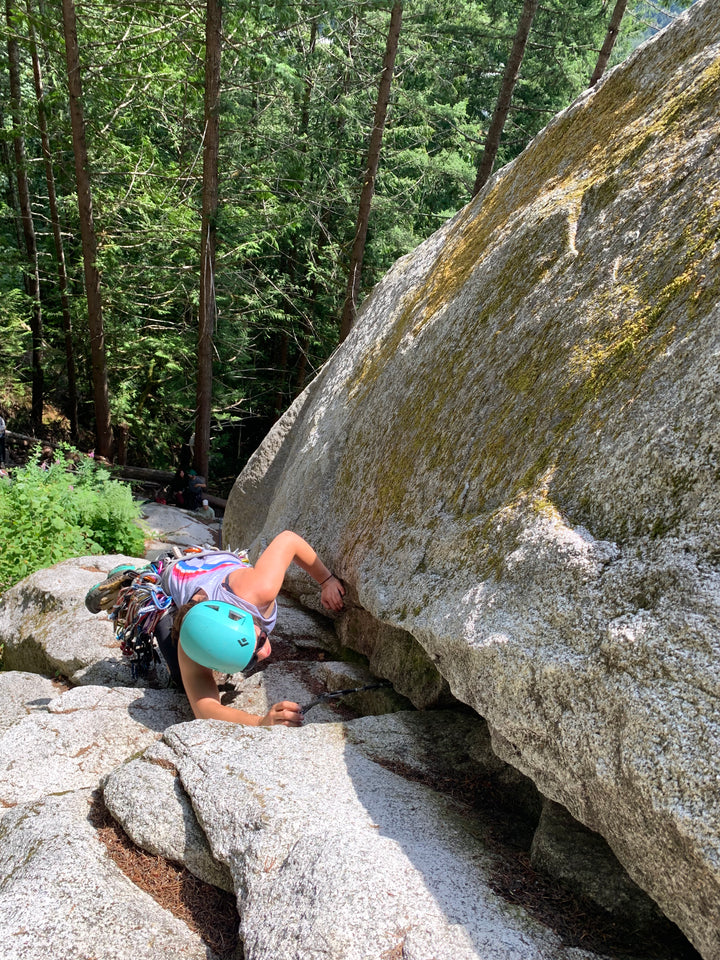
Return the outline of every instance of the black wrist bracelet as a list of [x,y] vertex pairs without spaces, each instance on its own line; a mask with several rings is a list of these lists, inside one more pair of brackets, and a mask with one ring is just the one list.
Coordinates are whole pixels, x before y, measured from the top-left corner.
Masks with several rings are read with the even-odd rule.
[[319,584],[321,587],[327,582],[334,577],[334,578],[338,579],[335,574],[331,572],[332,573]]

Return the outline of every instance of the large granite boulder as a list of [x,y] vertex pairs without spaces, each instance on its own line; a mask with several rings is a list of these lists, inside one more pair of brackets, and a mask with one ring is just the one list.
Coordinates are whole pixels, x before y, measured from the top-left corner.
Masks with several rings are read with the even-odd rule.
[[221,524],[217,521],[207,522],[196,516],[193,512],[169,505],[147,501],[142,504],[141,516],[144,526],[149,536],[149,542],[145,546],[151,551],[164,551],[169,543],[181,547],[199,546],[205,548],[216,547]]
[[198,935],[138,887],[110,859],[89,818],[90,791],[80,790],[53,795],[23,804],[6,813],[0,823],[0,952],[4,960],[76,960],[83,958],[113,960],[221,960]]
[[[78,789],[95,789],[101,778],[130,756],[143,751],[159,737],[165,728],[180,721],[192,719],[192,713],[185,698],[175,691],[84,686],[72,689],[49,701],[44,710],[36,709],[27,716],[19,718],[0,735],[0,812],[17,804],[41,799],[49,794]],[[11,683],[15,674],[3,674]]]
[[[351,607],[339,626],[346,643],[366,646],[377,669],[418,705],[443,701],[443,686],[489,721],[496,752],[533,779],[543,793],[604,837],[632,877],[688,935],[707,960],[720,958],[720,793],[718,789],[720,617],[720,485],[720,306],[720,150],[719,0],[702,0],[561,114],[454,219],[393,268],[366,300],[354,331],[269,435],[234,485],[223,524],[226,545],[258,548],[285,527],[305,535],[348,584]],[[313,595],[314,586],[298,575],[286,583],[297,596]],[[408,656],[426,672],[420,689],[407,673]],[[385,642],[373,643],[370,620]],[[364,617],[361,641],[353,624]]]
[[228,868],[215,859],[193,809],[192,804],[178,777],[174,762],[174,754],[161,741],[151,747],[141,758],[135,758],[117,768],[103,782],[103,798],[106,808],[137,846],[152,854],[186,866],[193,874],[204,881],[229,892],[233,892],[233,883]]
[[45,677],[33,673],[16,672],[10,673],[3,671],[0,675],[0,737],[19,719],[38,711],[45,712],[53,700],[61,695],[60,685]]

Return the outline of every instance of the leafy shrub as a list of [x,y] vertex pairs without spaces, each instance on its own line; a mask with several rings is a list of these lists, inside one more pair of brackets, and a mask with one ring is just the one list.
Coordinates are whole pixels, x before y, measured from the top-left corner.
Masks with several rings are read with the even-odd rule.
[[122,553],[140,557],[144,551],[144,536],[135,522],[140,512],[129,487],[111,478],[108,471],[70,447],[64,447],[55,462],[45,468],[37,463],[37,450],[28,465],[12,471],[10,479],[0,479],[0,593],[36,570],[75,556],[106,553]]

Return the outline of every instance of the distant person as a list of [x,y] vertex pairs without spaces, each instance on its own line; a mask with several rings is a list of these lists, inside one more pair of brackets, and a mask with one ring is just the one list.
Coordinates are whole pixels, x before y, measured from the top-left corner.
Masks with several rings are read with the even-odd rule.
[[215,519],[215,512],[213,508],[209,506],[209,503],[207,499],[203,499],[201,507],[195,512],[197,516],[204,520],[211,521]]
[[190,510],[197,511],[201,506],[203,498],[207,490],[205,478],[197,474],[195,470],[191,469],[188,474],[187,486],[185,493],[185,507]]
[[0,414],[0,464],[5,464],[6,460],[6,422]]
[[187,479],[185,470],[181,468],[176,471],[176,473],[170,485],[170,496],[171,500],[177,507],[185,507],[185,491],[187,484]]

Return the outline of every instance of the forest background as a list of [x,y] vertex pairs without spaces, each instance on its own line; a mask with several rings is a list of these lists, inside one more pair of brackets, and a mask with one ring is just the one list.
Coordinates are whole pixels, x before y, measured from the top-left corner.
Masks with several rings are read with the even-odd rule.
[[[338,345],[371,142],[383,75],[391,81],[361,267],[353,266],[358,302],[398,258],[413,249],[472,197],[524,16],[531,12],[527,41],[497,147],[494,170],[513,159],[546,123],[588,86],[615,13],[624,14],[610,60],[612,66],[690,3],[662,6],[652,0],[448,0],[293,0],[112,0],[5,0],[0,91],[0,409],[11,430],[72,442],[139,466],[175,468],[196,428],[203,349],[206,353],[207,424],[194,455],[222,497],[261,439]],[[400,33],[392,70],[386,70],[392,16]],[[113,433],[103,441],[97,410],[105,403]],[[214,185],[206,179],[213,129],[217,153]],[[98,344],[103,348],[105,399],[98,397]],[[203,348],[202,314],[211,310]],[[213,266],[203,281],[202,261]]]

